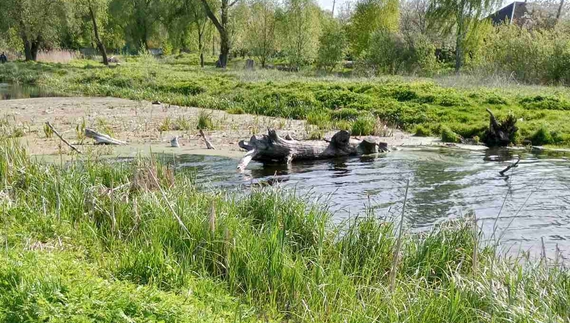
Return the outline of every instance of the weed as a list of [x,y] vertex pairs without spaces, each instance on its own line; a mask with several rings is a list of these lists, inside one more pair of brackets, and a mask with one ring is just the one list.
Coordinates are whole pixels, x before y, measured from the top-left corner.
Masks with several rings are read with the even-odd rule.
[[201,110],[199,114],[198,119],[197,129],[206,130],[212,130],[215,128],[210,114],[205,111]]
[[461,143],[462,141],[461,137],[446,126],[442,126],[440,130],[441,134],[441,142],[457,143]]

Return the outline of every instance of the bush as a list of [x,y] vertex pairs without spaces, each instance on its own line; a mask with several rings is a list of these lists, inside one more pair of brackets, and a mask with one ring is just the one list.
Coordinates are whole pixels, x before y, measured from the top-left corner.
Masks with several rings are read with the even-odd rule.
[[372,37],[369,50],[367,57],[367,63],[376,68],[378,72],[391,74],[412,73],[419,73],[427,75],[431,74],[438,69],[438,63],[435,54],[435,46],[423,35],[410,34],[405,36],[399,33],[391,32],[384,30],[378,30]]
[[481,64],[486,73],[501,73],[507,75],[512,75],[518,80],[531,83],[547,83],[570,84],[570,38],[567,32],[560,29],[529,29],[520,27],[514,25],[502,25],[496,28],[496,32],[490,34],[486,42],[486,50],[481,53],[484,57]]
[[556,140],[554,139],[559,139],[559,135],[555,132],[553,137],[553,133],[549,131],[545,125],[543,125],[532,135],[531,140],[533,145],[538,145],[536,146],[551,144],[555,144]]
[[212,130],[215,128],[212,120],[211,115],[204,111],[201,111],[199,115],[198,120],[197,129],[206,130]]
[[353,123],[352,128],[352,135],[372,135],[375,133],[376,119],[371,115],[365,115],[357,118],[357,120]]
[[456,143],[460,143],[462,142],[462,138],[448,127],[446,126],[442,126],[440,130],[441,132],[441,141],[444,142]]
[[330,123],[330,118],[329,114],[325,111],[319,110],[318,110],[310,112],[307,116],[307,123],[309,124],[316,125],[319,129],[323,129],[329,127]]
[[319,39],[319,47],[317,55],[317,63],[318,67],[323,68],[328,71],[331,72],[342,59],[347,45],[346,39],[343,28],[336,20],[332,19],[326,23]]
[[430,129],[424,126],[420,125],[417,125],[415,131],[415,136],[422,137],[427,137],[432,135],[432,133]]

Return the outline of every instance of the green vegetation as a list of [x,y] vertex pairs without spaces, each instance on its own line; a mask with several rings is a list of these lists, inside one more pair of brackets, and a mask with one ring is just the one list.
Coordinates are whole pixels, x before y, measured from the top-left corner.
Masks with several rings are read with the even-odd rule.
[[[280,321],[357,322],[368,321],[391,322],[564,322],[570,320],[570,272],[554,263],[508,260],[497,255],[493,245],[483,246],[470,221],[459,220],[438,225],[432,232],[420,234],[406,233],[399,239],[393,223],[366,216],[333,226],[328,212],[286,193],[275,190],[256,190],[245,196],[237,197],[230,194],[199,192],[186,172],[176,172],[156,159],[117,164],[89,158],[62,166],[43,164],[30,160],[25,151],[11,141],[3,140],[0,146],[0,233],[0,321],[14,322],[77,321],[124,322],[137,321],[194,322]],[[400,252],[399,262],[394,262],[395,252]]]
[[[307,120],[321,129],[340,128],[351,129],[356,121],[358,129],[362,128],[362,120],[377,119],[413,133],[420,124],[428,132],[439,137],[443,125],[464,138],[481,137],[488,124],[488,115],[484,109],[489,108],[501,119],[512,113],[518,119],[519,135],[516,140],[519,144],[526,140],[531,141],[535,133],[546,124],[549,132],[556,132],[557,138],[552,144],[570,146],[570,96],[565,88],[510,86],[502,88],[483,88],[463,85],[455,78],[456,88],[444,87],[428,79],[377,78],[367,79],[347,79],[332,77],[320,78],[305,74],[296,74],[274,71],[242,71],[237,61],[234,70],[221,71],[211,68],[201,69],[183,63],[195,58],[191,54],[159,60],[151,58],[152,64],[146,63],[146,58],[126,57],[123,64],[112,69],[96,66],[93,61],[80,60],[67,64],[25,63],[12,63],[0,65],[0,82],[12,82],[37,85],[54,94],[67,95],[111,96],[140,100],[157,100],[173,104],[223,110],[233,113],[245,113]],[[362,134],[374,133],[369,125],[365,130]]]

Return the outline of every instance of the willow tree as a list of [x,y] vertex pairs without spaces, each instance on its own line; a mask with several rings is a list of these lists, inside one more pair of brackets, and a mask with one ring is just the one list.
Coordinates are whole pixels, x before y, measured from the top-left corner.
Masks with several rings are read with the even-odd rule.
[[483,17],[489,13],[500,0],[432,0],[428,10],[428,14],[431,24],[435,24],[448,31],[455,29],[456,46],[455,65],[455,70],[457,74],[463,65],[464,59],[463,57],[466,37],[469,33],[477,29]]
[[247,47],[252,55],[258,58],[262,67],[265,67],[267,60],[272,56],[275,51],[276,45],[275,33],[276,23],[276,4],[275,0],[254,0],[251,4],[250,14],[247,21],[247,26],[246,39]]
[[286,54],[289,62],[291,66],[298,67],[309,63],[316,58],[321,30],[321,12],[318,6],[314,0],[286,0],[284,5],[285,11],[279,20],[280,37],[282,37],[282,47]]
[[65,6],[61,0],[0,0],[0,31],[5,32],[9,30],[15,30],[22,41],[26,61],[36,61],[38,51],[48,44],[57,40],[58,36],[58,28],[62,23],[62,17],[64,17]]
[[79,8],[78,12],[89,19],[93,29],[93,35],[96,46],[102,57],[103,64],[108,66],[107,50],[102,38],[104,22],[108,16],[109,0],[75,0],[75,5]]
[[369,47],[372,34],[378,30],[393,31],[397,31],[399,23],[399,0],[359,0],[356,4],[353,14],[349,21],[347,28],[347,33],[351,55],[359,56],[365,52]]
[[[217,3],[212,4],[207,0],[201,0],[203,6],[206,14],[218,31],[220,38],[220,48],[219,67],[226,68],[230,49],[230,37],[229,14],[230,8],[234,6],[240,0],[221,0]],[[214,10],[215,8],[216,10],[219,5],[219,11],[220,17],[219,19]]]

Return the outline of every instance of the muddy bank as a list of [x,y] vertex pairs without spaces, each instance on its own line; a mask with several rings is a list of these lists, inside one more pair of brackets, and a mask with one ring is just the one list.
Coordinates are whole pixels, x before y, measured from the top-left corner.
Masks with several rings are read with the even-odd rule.
[[[114,98],[66,97],[62,98],[56,97],[0,101],[0,116],[15,123],[16,127],[23,129],[24,134],[21,140],[33,155],[42,155],[57,154],[61,151],[68,153],[69,149],[55,136],[48,138],[44,131],[45,122],[49,121],[68,141],[86,151],[93,151],[103,154],[113,154],[126,155],[146,150],[193,153],[202,154],[206,153],[236,157],[240,155],[239,140],[248,138],[252,135],[266,133],[268,127],[276,129],[283,135],[288,134],[297,139],[307,139],[314,126],[309,125],[304,121],[243,114],[239,115],[229,114],[223,111],[155,104],[145,101],[136,101]],[[111,132],[115,138],[125,141],[130,145],[123,147],[95,147],[91,139],[81,137],[83,126],[103,132]],[[383,138],[390,146],[411,145],[430,145],[436,143],[438,139],[417,137],[395,130],[393,136]],[[216,148],[216,152],[205,150],[205,145],[196,128],[200,113],[206,113],[213,120],[214,130],[206,130],[206,135]],[[175,136],[181,136],[179,149],[170,148],[170,140]],[[166,128],[177,128],[177,130],[160,131]],[[326,135],[333,135],[333,130]]]

